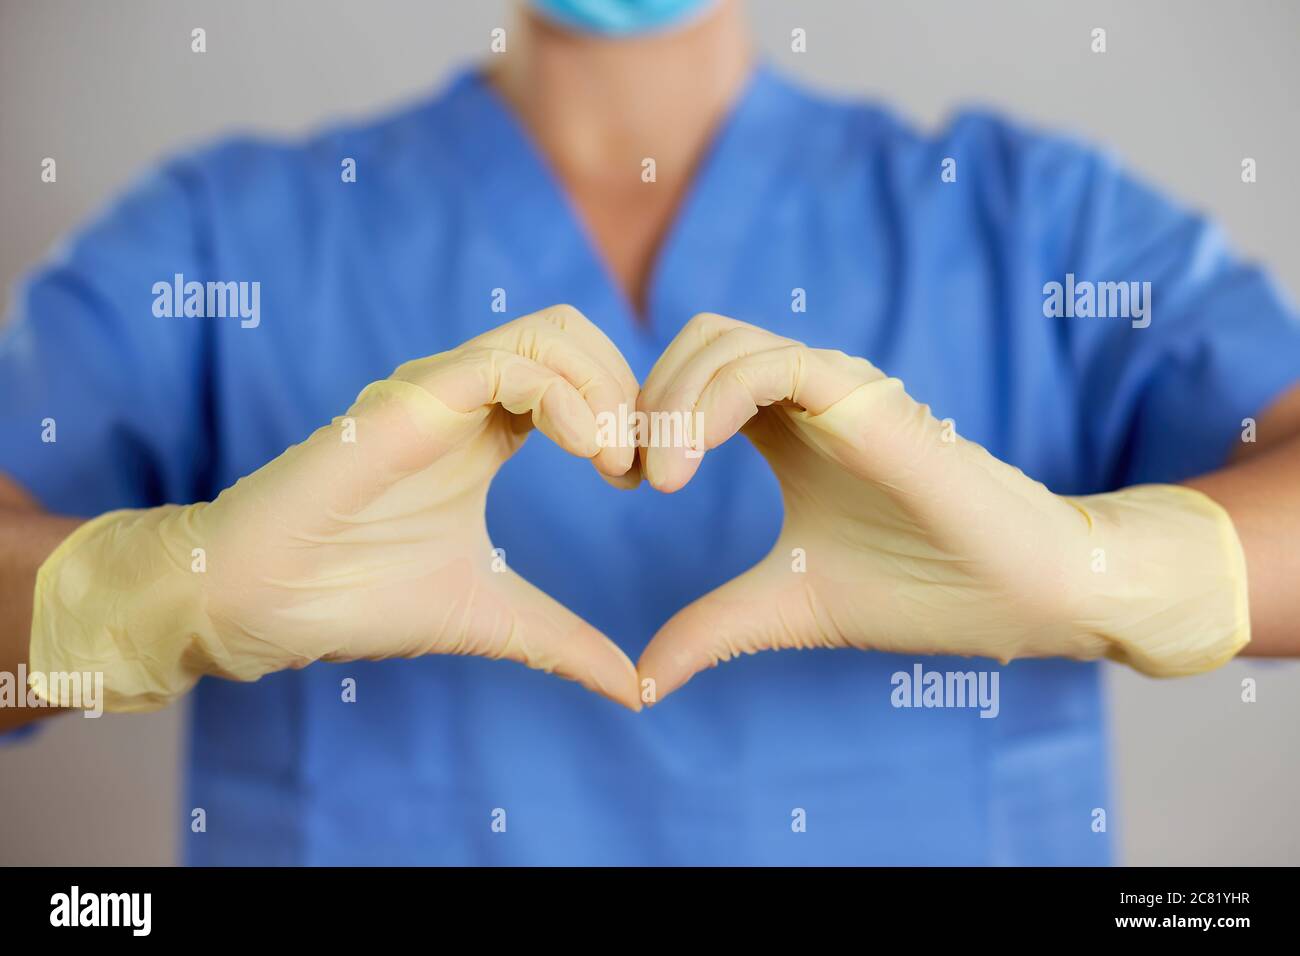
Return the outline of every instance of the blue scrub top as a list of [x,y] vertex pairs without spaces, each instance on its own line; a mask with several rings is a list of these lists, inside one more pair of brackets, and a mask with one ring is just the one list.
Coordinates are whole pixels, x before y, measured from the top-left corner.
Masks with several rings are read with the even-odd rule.
[[[76,513],[207,499],[345,409],[362,387],[406,360],[443,350],[543,305],[569,301],[603,327],[641,378],[692,313],[716,310],[809,343],[868,357],[972,439],[1060,493],[1092,493],[1143,480],[1175,480],[1221,465],[1243,426],[1298,378],[1300,325],[1265,274],[1234,259],[1213,225],[1171,204],[1089,149],[979,113],[964,113],[936,135],[921,135],[878,106],[813,96],[760,67],[713,142],[654,268],[646,323],[637,321],[540,155],[482,77],[466,72],[434,99],[390,117],[290,144],[237,139],[177,160],[142,181],[26,284],[0,351],[0,465],[53,510]],[[515,863],[520,864],[1103,864],[1121,824],[1109,791],[1099,667],[1059,660],[1014,663],[838,651],[766,652],[702,674],[659,707],[635,716],[567,682],[506,662],[448,657],[313,666],[246,684],[206,678],[195,692],[183,834],[186,861],[201,864]],[[488,528],[514,568],[611,636],[634,659],[671,613],[759,560],[777,538],[782,510],[776,481],[743,438],[708,455],[695,481],[677,495],[610,489],[591,468],[535,434],[497,476],[488,500]],[[925,669],[1000,672],[1000,712],[893,707],[891,674]],[[261,320],[154,317],[152,285],[185,279],[261,282]],[[1044,317],[1044,283],[1077,280],[1152,282],[1152,320]],[[190,832],[190,808],[206,810],[206,832]],[[341,681],[357,680],[356,703],[342,702]],[[57,421],[57,442],[40,441],[45,418]],[[1095,808],[1109,812],[1106,832],[1094,830]],[[341,177],[345,158],[356,160],[356,182]]]

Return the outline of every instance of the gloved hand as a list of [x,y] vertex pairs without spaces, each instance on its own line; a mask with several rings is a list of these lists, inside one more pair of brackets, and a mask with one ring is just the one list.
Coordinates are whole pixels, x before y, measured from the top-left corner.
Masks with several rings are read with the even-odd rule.
[[495,560],[483,516],[489,483],[534,426],[570,453],[589,459],[617,484],[634,462],[635,447],[599,447],[596,415],[636,401],[637,383],[617,348],[578,311],[563,305],[518,319],[447,352],[407,363],[363,391],[348,412],[206,503],[112,512],[82,525],[42,564],[36,582],[30,660],[33,672],[104,671],[107,710],[138,711],[159,708],[185,693],[206,673],[245,681],[319,660],[340,661],[445,653],[507,658],[564,676],[635,710],[640,708],[635,669],[616,644]]
[[[1230,659],[1249,639],[1244,557],[1227,512],[1201,493],[1179,486],[1147,485],[1088,497],[1061,497],[961,436],[864,359],[803,345],[731,319],[703,314],[692,320],[666,350],[642,387],[641,412],[700,413],[707,450],[742,430],[769,462],[783,490],[785,521],[776,546],[757,566],[677,613],[652,640],[637,665],[642,679],[654,678],[659,700],[704,668],[743,653],[769,648],[848,647],[906,653],[985,656],[1005,662],[1022,657],[1112,658],[1151,675],[1185,675],[1211,669]],[[674,491],[688,482],[701,461],[681,448],[651,447],[642,450],[644,475],[657,490]]]

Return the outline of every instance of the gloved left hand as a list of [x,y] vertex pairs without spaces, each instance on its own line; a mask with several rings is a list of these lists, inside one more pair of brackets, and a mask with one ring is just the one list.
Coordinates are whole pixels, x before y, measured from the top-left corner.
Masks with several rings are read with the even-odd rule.
[[[659,700],[703,668],[738,655],[771,648],[846,647],[908,653],[986,656],[1005,662],[1020,657],[1112,658],[1152,675],[1183,675],[1211,669],[1231,658],[1249,639],[1245,563],[1228,513],[1203,494],[1180,486],[1148,485],[1087,497],[1061,497],[959,434],[866,360],[810,347],[719,315],[701,315],[687,325],[661,357],[642,388],[638,408],[645,413],[698,413],[703,425],[703,448],[712,449],[742,430],[769,462],[782,487],[786,518],[776,546],[757,566],[674,615],[649,644],[637,666],[642,680],[653,679]],[[673,492],[688,482],[701,461],[681,447],[643,447],[644,476],[658,490]]]

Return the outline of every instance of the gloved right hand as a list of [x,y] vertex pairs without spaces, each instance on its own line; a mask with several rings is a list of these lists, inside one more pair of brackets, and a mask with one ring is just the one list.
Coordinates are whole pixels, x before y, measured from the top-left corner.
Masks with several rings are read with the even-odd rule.
[[106,710],[141,711],[162,707],[188,691],[206,673],[245,681],[319,660],[342,661],[444,653],[506,658],[569,678],[632,709],[640,709],[635,667],[607,637],[494,559],[483,513],[490,481],[535,426],[570,453],[588,459],[613,482],[635,483],[634,447],[598,447],[597,414],[635,405],[639,385],[616,347],[576,309],[559,305],[508,323],[447,352],[411,362],[364,389],[348,412],[206,503],[111,512],[82,525],[54,551],[37,573],[29,662],[33,673],[103,671]]
[[675,614],[648,644],[638,665],[660,701],[704,668],[745,653],[778,648],[845,647],[896,653],[976,656],[1008,661],[1021,658],[1113,659],[1154,677],[1196,674],[1224,664],[1250,640],[1245,558],[1230,515],[1217,503],[1190,487],[1150,484],[1087,496],[1060,496],[959,434],[867,360],[803,344],[723,316],[702,314],[689,321],[648,375],[640,396],[641,411],[701,422],[696,445],[646,447],[641,464],[651,486],[671,493],[686,484],[700,467],[701,455],[742,431],[769,463],[781,486],[785,515],[779,540],[760,563]]

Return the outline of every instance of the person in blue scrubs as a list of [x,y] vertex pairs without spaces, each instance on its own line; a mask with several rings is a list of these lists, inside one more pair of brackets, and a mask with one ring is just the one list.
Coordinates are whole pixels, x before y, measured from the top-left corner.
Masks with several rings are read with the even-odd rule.
[[[980,112],[963,113],[936,135],[922,135],[880,105],[834,100],[805,90],[750,59],[738,2],[536,2],[511,30],[511,53],[492,74],[470,69],[417,107],[289,144],[239,138],[177,158],[143,179],[24,284],[0,348],[0,472],[7,476],[9,524],[211,498],[346,408],[361,389],[405,361],[451,348],[516,316],[568,301],[606,332],[641,381],[692,314],[721,312],[806,343],[867,357],[995,455],[1064,494],[1087,494],[1147,481],[1175,482],[1223,467],[1247,417],[1299,429],[1300,324],[1267,275],[1234,257],[1218,231],[1085,146]],[[204,833],[178,820],[191,864],[1102,864],[1113,859],[1115,826],[1096,831],[1093,810],[1112,807],[1099,665],[1047,658],[1001,665],[998,718],[961,708],[901,709],[891,704],[895,672],[997,667],[994,662],[834,650],[747,656],[701,676],[658,706],[637,715],[567,682],[510,663],[463,656],[308,666],[247,683],[205,678],[193,693],[185,808],[205,809]],[[587,463],[534,435],[498,474],[486,504],[489,532],[517,571],[615,640],[633,660],[672,613],[756,563],[777,539],[783,508],[772,472],[749,444],[736,439],[711,452],[696,478],[677,494],[610,489]],[[1161,317],[1140,335],[1125,322],[1044,318],[1043,284],[1101,272],[1152,280]],[[152,312],[154,282],[174,276],[261,281],[260,321],[158,319]],[[610,119],[606,138],[570,136],[593,114]],[[51,547],[71,526],[41,525],[27,537]],[[43,419],[58,421],[58,442],[40,443]],[[356,678],[356,703],[340,702],[342,678]],[[611,169],[609,144],[626,152],[628,168]],[[643,180],[644,156],[657,159],[654,187]]]

